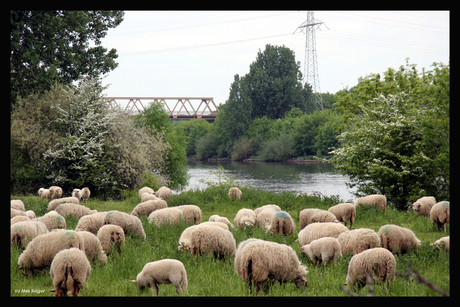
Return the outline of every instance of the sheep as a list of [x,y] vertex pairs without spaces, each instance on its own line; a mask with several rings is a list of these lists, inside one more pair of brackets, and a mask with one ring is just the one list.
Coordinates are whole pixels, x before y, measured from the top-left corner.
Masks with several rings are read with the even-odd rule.
[[173,284],[176,289],[176,295],[184,291],[188,293],[187,289],[188,285],[187,275],[185,267],[181,261],[174,259],[164,259],[147,263],[143,268],[143,270],[137,275],[136,280],[131,280],[131,282],[137,282],[137,286],[142,290],[146,287],[150,287],[153,295],[155,290],[157,297],[159,292],[158,285],[161,284]]
[[190,242],[191,252],[193,256],[199,255],[206,255],[213,254],[214,257],[223,258],[227,255],[233,259],[235,255],[236,243],[232,233],[228,230],[226,230],[221,227],[213,225],[200,225],[201,226],[193,229],[190,234]]
[[49,202],[47,210],[55,210],[57,206],[63,203],[70,203],[79,204],[79,198],[75,197],[63,197],[65,198],[61,198],[53,200]]
[[421,245],[421,241],[416,237],[413,231],[407,228],[401,227],[396,225],[388,224],[384,225],[379,229],[378,234],[380,238],[382,247],[387,249],[393,253],[397,253],[398,255],[406,253],[409,249],[417,247]]
[[430,218],[432,222],[436,225],[437,230],[438,230],[442,227],[444,228],[444,232],[446,232],[446,224],[451,222],[450,221],[450,202],[448,201],[442,201],[437,203],[431,208],[430,213]]
[[336,219],[340,222],[344,222],[344,225],[347,226],[347,222],[350,221],[350,224],[349,229],[351,230],[353,224],[355,220],[356,214],[356,209],[353,204],[349,203],[340,203],[340,204],[333,206],[328,209],[328,212],[330,212],[335,215]]
[[305,267],[300,262],[295,252],[290,246],[273,242],[256,239],[249,239],[240,243],[237,250],[234,263],[237,274],[250,286],[256,284],[259,293],[262,289],[263,282],[269,277],[280,282],[287,281],[295,283],[298,288],[307,288],[307,278],[304,276],[308,273]]
[[85,249],[85,253],[88,259],[88,260],[93,261],[93,262],[98,261],[100,265],[104,265],[107,264],[107,257],[102,247],[101,242],[96,235],[90,232],[86,231],[78,231],[79,234],[83,237]]
[[353,287],[356,283],[360,287],[366,284],[367,275],[371,276],[373,280],[379,283],[390,283],[394,281],[396,265],[396,261],[394,255],[385,248],[378,247],[369,249],[353,256],[349,262],[346,280],[346,284]]
[[149,187],[145,186],[147,187],[141,187],[143,188],[139,189],[138,194],[140,198],[142,194],[145,193],[153,194],[155,193],[153,189]]
[[68,248],[70,249],[65,249],[56,254],[51,264],[50,275],[53,280],[54,289],[56,297],[63,296],[67,296],[71,294],[76,298],[91,274],[91,266],[84,252],[76,248]]
[[10,225],[12,225],[19,222],[24,221],[28,221],[32,220],[27,216],[23,215],[18,215],[11,218],[10,223]]
[[97,237],[101,243],[102,247],[108,256],[114,249],[119,255],[121,252],[121,247],[125,245],[125,234],[122,228],[117,225],[110,224],[102,226],[97,233]]
[[69,230],[56,230],[51,232],[39,235],[29,242],[26,248],[18,258],[18,264],[21,271],[26,275],[28,275],[29,271],[33,271],[37,269],[43,269],[50,266],[53,259],[58,252],[64,249],[73,247],[78,248],[84,251],[84,241],[82,236],[77,232]]
[[413,203],[412,206],[413,211],[418,215],[427,216],[429,216],[431,208],[436,204],[436,201],[434,197],[430,196],[426,196],[421,198],[420,198]]
[[174,207],[181,210],[182,210],[183,214],[184,221],[187,222],[197,223],[201,223],[202,218],[202,214],[201,210],[198,206],[194,205],[183,205],[179,206]]
[[78,223],[75,229],[75,231],[88,231],[94,234],[97,234],[98,230],[104,225],[104,218],[107,213],[108,212],[98,212],[93,214],[89,215],[82,216],[78,221]]
[[190,251],[191,249],[191,240],[190,235],[193,230],[198,227],[205,225],[212,225],[220,227],[226,230],[230,230],[227,224],[220,222],[204,222],[200,224],[187,227],[182,233],[179,239],[179,243],[178,250],[181,251]]
[[165,224],[176,225],[180,222],[181,218],[182,220],[184,219],[183,215],[183,211],[177,208],[173,207],[168,207],[170,208],[165,208],[153,211],[149,216],[148,219],[149,225],[150,223],[154,222],[156,226],[161,227],[160,226]]
[[299,221],[300,229],[302,229],[306,226],[312,223],[319,222],[323,223],[324,222],[331,222],[336,223],[340,222],[336,219],[335,215],[330,212],[320,209],[314,208],[310,208],[312,209],[305,209],[299,212]]
[[48,189],[51,191],[52,190],[53,192],[53,196],[51,197],[59,198],[63,195],[63,191],[61,187],[57,186],[52,186]]
[[383,195],[373,194],[365,197],[358,198],[355,202],[354,205],[356,209],[360,204],[361,204],[374,206],[384,211],[385,211],[387,203],[387,198]]
[[256,216],[256,223],[258,226],[263,228],[267,231],[271,229],[271,224],[272,218],[277,211],[276,210],[276,209],[268,207],[268,208],[265,209],[259,212]]
[[66,229],[66,222],[65,218],[55,211],[51,211],[47,213],[44,216],[37,218],[37,221],[43,222],[46,226],[49,231],[56,229]]
[[91,193],[88,187],[84,187],[81,191],[81,196],[83,200],[83,202],[87,202],[89,198]]
[[131,233],[142,236],[144,242],[146,239],[146,235],[144,230],[142,224],[141,220],[137,217],[117,210],[113,210],[108,212],[104,217],[104,225],[111,224],[117,225],[121,227],[126,235]]
[[36,217],[36,215],[34,211],[32,210],[29,210],[25,211],[27,217],[29,217],[31,219],[35,219]]
[[52,201],[51,200],[53,196],[53,193],[48,189],[40,188],[38,193],[40,197],[40,199],[46,198],[48,201]]
[[16,243],[20,248],[25,249],[27,245],[31,240],[39,235],[47,233],[48,231],[45,224],[41,222],[37,221],[21,221],[23,222],[18,222],[12,225],[11,226],[11,230],[10,234],[11,238],[11,247]]
[[144,202],[148,200],[155,200],[160,199],[153,194],[152,194],[145,192],[140,196],[141,202]]
[[228,220],[228,218],[222,216],[222,217],[218,215],[213,215],[209,218],[209,222],[210,221],[220,222],[225,224],[229,227],[233,229],[234,229],[234,225]]
[[12,218],[16,216],[27,216],[27,215],[24,211],[20,210],[15,210],[17,209],[10,208],[10,218]]
[[295,224],[289,213],[288,213],[284,211],[278,211],[272,216],[271,223],[271,229],[275,235],[281,233],[285,235],[289,235],[293,233],[295,230]]
[[74,197],[78,199],[80,201],[82,197],[81,196],[81,190],[79,189],[74,189],[72,192],[72,197]]
[[342,255],[340,242],[336,238],[328,237],[324,237],[313,241],[309,244],[300,247],[300,251],[306,254],[313,262],[315,267],[317,265],[317,261],[324,262],[326,268],[330,259],[333,259],[335,266],[337,263],[337,256],[341,257]]
[[155,196],[164,200],[173,196],[171,189],[170,189],[166,187],[161,187],[155,194]]
[[95,213],[97,213],[97,210],[92,210],[82,205],[75,204],[71,203],[63,203],[56,207],[55,211],[57,212],[64,217],[65,217],[72,214],[76,216],[77,220],[78,219],[85,215],[89,215]]
[[430,245],[435,246],[436,246],[441,250],[442,250],[441,246],[444,246],[445,249],[448,253],[450,250],[450,236],[446,236],[439,239]]
[[276,211],[281,211],[281,208],[278,206],[274,204],[269,204],[267,205],[266,205],[259,207],[255,209],[254,208],[254,213],[256,216],[257,217],[259,213],[268,208],[271,208],[275,210]]
[[238,211],[235,217],[234,222],[235,226],[238,228],[244,228],[247,226],[254,227],[255,225],[255,220],[256,218],[253,210],[244,208]]
[[228,196],[232,201],[236,200],[240,200],[242,193],[240,189],[236,187],[232,187],[229,189]]
[[341,233],[337,238],[341,246],[341,250],[343,255],[349,252],[352,252],[353,256],[365,250],[375,247],[381,247],[381,241],[379,236],[374,230],[366,228],[361,228]]
[[25,213],[25,206],[22,200],[16,199],[10,201],[10,207],[16,210],[24,211]]
[[160,209],[162,209],[168,207],[167,203],[165,200],[156,198],[155,200],[148,200],[140,203],[132,210],[131,215],[133,215],[139,217],[146,215],[150,215],[153,211]]
[[301,247],[310,243],[314,240],[324,237],[332,237],[336,238],[343,232],[349,231],[347,227],[339,223],[326,222],[328,223],[313,223],[308,225],[298,233],[298,238],[297,240],[300,244]]

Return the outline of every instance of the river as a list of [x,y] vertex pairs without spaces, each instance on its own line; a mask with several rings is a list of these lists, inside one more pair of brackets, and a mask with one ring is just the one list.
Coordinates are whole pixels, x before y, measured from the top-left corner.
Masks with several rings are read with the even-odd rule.
[[200,179],[207,181],[214,181],[218,178],[209,171],[216,170],[219,165],[223,167],[226,173],[232,177],[237,178],[234,183],[267,190],[279,193],[283,191],[292,191],[300,193],[308,193],[319,192],[326,196],[338,195],[341,200],[347,202],[352,202],[355,198],[352,193],[354,190],[347,188],[346,183],[349,177],[334,172],[333,165],[326,163],[297,163],[275,162],[239,162],[235,161],[219,162],[189,161],[189,184],[184,188],[194,190],[207,188],[206,184],[200,183]]

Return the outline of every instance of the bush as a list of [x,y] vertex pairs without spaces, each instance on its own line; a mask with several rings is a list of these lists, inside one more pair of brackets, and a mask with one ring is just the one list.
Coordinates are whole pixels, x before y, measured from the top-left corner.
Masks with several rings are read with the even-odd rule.
[[245,159],[248,158],[255,153],[257,145],[255,140],[254,138],[250,139],[243,138],[235,142],[233,148],[232,155],[232,159],[239,160]]
[[212,158],[216,156],[219,143],[218,137],[214,134],[213,133],[209,133],[199,138],[196,142],[196,157],[200,159],[203,159]]
[[285,160],[290,158],[294,155],[295,151],[295,143],[292,137],[288,134],[283,133],[278,137],[274,139],[263,142],[258,158],[265,161],[280,161]]

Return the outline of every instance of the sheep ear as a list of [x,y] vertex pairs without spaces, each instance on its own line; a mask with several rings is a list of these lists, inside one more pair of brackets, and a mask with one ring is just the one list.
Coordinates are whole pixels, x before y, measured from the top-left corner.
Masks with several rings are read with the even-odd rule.
[[130,282],[133,282],[134,283],[138,281],[134,280],[130,280]]

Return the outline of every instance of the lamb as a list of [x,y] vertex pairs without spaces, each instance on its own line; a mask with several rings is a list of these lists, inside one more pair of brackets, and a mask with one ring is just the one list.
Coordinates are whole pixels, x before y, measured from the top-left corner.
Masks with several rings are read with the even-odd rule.
[[114,210],[107,212],[104,218],[104,225],[111,224],[117,225],[121,227],[126,235],[131,233],[142,236],[144,242],[146,239],[146,235],[144,230],[142,224],[141,220],[137,217],[117,210]]
[[153,221],[154,222],[156,226],[160,227],[162,225],[166,224],[175,225],[179,224],[180,220],[185,218],[183,216],[183,211],[177,208],[173,207],[168,207],[170,208],[165,208],[153,211],[149,216],[148,219],[150,225]]
[[79,189],[74,189],[72,192],[72,197],[78,198],[79,202],[81,199],[81,190]]
[[374,230],[366,228],[359,228],[361,229],[352,230],[345,232],[341,233],[337,238],[341,246],[341,250],[343,255],[349,252],[352,252],[353,256],[365,250],[375,247],[380,247],[381,245],[380,237]]
[[356,283],[360,287],[366,284],[367,273],[371,276],[375,282],[382,283],[390,283],[394,281],[396,265],[396,261],[394,255],[385,248],[378,247],[369,249],[353,256],[350,261],[348,267],[348,271],[346,279],[346,284],[353,287]]
[[165,200],[156,198],[155,200],[148,200],[140,203],[132,210],[131,215],[133,215],[137,217],[140,217],[145,215],[149,215],[154,211],[160,209],[162,209],[168,207],[167,203]]
[[281,233],[285,235],[289,235],[293,233],[295,230],[295,224],[289,213],[288,213],[284,211],[277,211],[273,216],[271,220],[271,229],[275,235]]
[[446,236],[439,239],[430,245],[435,246],[436,246],[441,250],[442,250],[441,246],[444,246],[445,249],[448,253],[450,250],[450,236]]
[[143,193],[142,193],[140,197],[142,203],[143,202],[144,202],[148,200],[156,200],[160,198],[158,198],[153,194],[147,193],[149,192],[145,192]]
[[82,216],[78,221],[78,223],[75,229],[75,231],[88,231],[94,234],[97,234],[98,230],[104,225],[104,218],[107,213],[108,212],[98,212],[93,214],[89,215]]
[[88,259],[89,260],[94,262],[98,261],[100,265],[106,265],[107,263],[107,257],[102,247],[101,242],[96,235],[90,232],[86,231],[78,231],[79,234],[83,237],[85,249],[85,253]]
[[254,227],[255,225],[255,220],[256,218],[253,210],[244,208],[238,211],[235,217],[234,222],[235,226],[238,228],[244,228],[247,226]]
[[87,202],[89,198],[91,193],[88,187],[84,187],[81,191],[81,196],[83,200],[83,202]]
[[274,204],[270,204],[266,205],[259,207],[254,210],[254,212],[256,216],[257,217],[259,213],[268,208],[271,208],[275,210],[276,211],[281,211],[281,208],[278,206]]
[[49,231],[56,229],[66,229],[66,222],[65,218],[55,211],[51,211],[47,213],[44,216],[37,218],[37,221],[43,222],[46,226]]
[[79,198],[75,197],[63,197],[65,198],[61,198],[50,201],[47,209],[51,211],[51,210],[55,210],[57,206],[63,203],[70,203],[79,204]]
[[51,197],[59,198],[63,195],[63,191],[61,187],[57,186],[52,186],[48,189],[51,191],[52,190],[53,192],[53,196]]
[[131,282],[137,282],[137,286],[142,290],[146,287],[150,287],[152,291],[152,295],[154,295],[154,288],[157,296],[159,292],[158,285],[161,284],[172,284],[175,286],[177,294],[184,291],[188,293],[187,289],[188,285],[187,275],[185,267],[181,261],[174,259],[164,259],[148,263],[144,266],[142,271],[137,275],[136,280],[131,280]]
[[202,214],[201,210],[198,206],[194,205],[182,205],[180,206],[176,206],[175,208],[182,210],[183,214],[184,221],[187,222],[191,222],[197,224],[201,223],[202,218]]
[[59,205],[58,205],[55,210],[57,212],[64,217],[65,217],[72,214],[76,216],[77,219],[79,219],[83,216],[88,215],[95,213],[97,213],[97,210],[92,210],[82,205],[75,204],[71,203],[64,203]]
[[67,230],[58,230],[39,235],[32,240],[27,246],[27,247],[18,258],[18,264],[21,271],[26,275],[28,275],[29,271],[33,271],[37,269],[43,269],[50,266],[53,259],[59,251],[73,247],[80,249],[84,252],[84,241],[82,236],[78,232]]
[[436,201],[434,197],[430,196],[426,196],[421,198],[420,198],[413,203],[412,206],[413,211],[418,215],[427,216],[429,216],[431,208],[436,204]]
[[286,281],[295,283],[298,288],[307,288],[307,280],[305,276],[308,273],[305,267],[300,262],[295,252],[290,246],[273,242],[255,239],[249,239],[239,244],[234,264],[237,274],[250,286],[256,284],[259,293],[262,289],[263,282],[269,277],[281,282]]
[[360,204],[361,204],[374,206],[384,211],[385,211],[387,203],[387,198],[383,195],[372,194],[365,197],[358,198],[355,202],[354,205],[356,209]]
[[40,199],[46,198],[48,201],[52,201],[51,200],[53,196],[53,193],[48,189],[40,188],[38,192],[38,193],[40,197]]
[[447,223],[450,223],[450,202],[448,201],[442,201],[437,203],[431,208],[430,213],[430,218],[432,222],[436,225],[437,230],[438,230],[442,227],[444,228],[444,232],[446,232]]
[[234,225],[227,219],[229,218],[218,216],[220,215],[213,215],[209,218],[209,222],[210,221],[220,222],[225,224],[229,227],[233,229],[234,229]]
[[125,234],[123,230],[120,226],[116,225],[109,224],[103,226],[99,229],[97,233],[97,237],[101,243],[102,247],[108,256],[114,249],[119,255],[121,252],[121,247],[125,245]]
[[342,255],[340,242],[336,238],[328,237],[324,237],[313,241],[309,244],[300,247],[300,251],[308,255],[313,262],[315,267],[317,265],[317,261],[324,262],[325,266],[327,267],[329,260],[333,259],[335,266],[337,263],[337,256],[341,257]]
[[339,223],[326,222],[328,223],[314,223],[308,225],[298,233],[298,238],[297,240],[300,244],[301,247],[310,243],[314,240],[324,237],[332,237],[337,238],[340,234],[344,232],[349,231],[347,227]]
[[10,201],[10,207],[16,210],[24,211],[25,213],[25,206],[22,200],[16,199]]
[[335,215],[330,212],[323,210],[315,208],[311,208],[313,209],[305,209],[299,212],[299,221],[300,229],[302,229],[306,226],[312,223],[319,222],[323,223],[324,222],[331,222],[336,223],[340,222],[336,219]]
[[166,187],[161,187],[155,194],[155,196],[164,200],[173,196],[171,189],[170,189]]
[[186,228],[182,233],[179,239],[179,243],[178,250],[181,251],[190,251],[191,249],[191,240],[190,235],[193,230],[198,227],[205,225],[211,225],[220,227],[226,230],[230,230],[226,223],[218,222],[203,222],[203,223],[196,225],[191,226]]
[[23,222],[18,222],[12,225],[11,226],[11,230],[10,234],[11,238],[11,247],[16,243],[20,248],[25,249],[27,245],[31,240],[39,235],[47,233],[48,231],[45,224],[41,222],[37,221],[21,221]]
[[236,242],[234,238],[232,233],[228,230],[223,229],[222,227],[211,225],[200,225],[201,226],[193,229],[190,234],[191,250],[193,256],[200,254],[204,256],[206,255],[213,254],[217,258],[223,258],[227,255],[233,259],[235,255],[236,246]]
[[53,282],[55,294],[56,297],[63,296],[67,296],[71,294],[76,298],[91,274],[91,266],[84,252],[76,248],[68,248],[70,249],[65,249],[56,254],[51,264],[50,273]]
[[142,187],[138,192],[140,198],[142,194],[145,193],[153,194],[155,193],[153,189],[149,187],[145,186],[146,187]]
[[229,189],[228,196],[232,201],[236,200],[240,200],[242,193],[240,189],[236,187],[232,187]]
[[328,209],[328,211],[335,215],[336,219],[340,222],[344,222],[344,225],[347,226],[347,222],[350,221],[350,224],[349,229],[351,230],[353,224],[355,220],[356,214],[356,209],[353,204],[349,203],[340,203],[340,204],[333,206]]
[[256,223],[258,226],[263,228],[267,231],[271,229],[271,224],[272,218],[275,214],[277,211],[273,208],[268,207],[268,208],[265,209],[259,212],[256,216]]
[[401,227],[396,225],[388,224],[384,225],[379,229],[378,234],[380,238],[382,247],[387,249],[393,253],[397,253],[398,255],[406,253],[410,249],[415,248],[421,245],[421,241],[416,237],[413,231],[407,228]]

